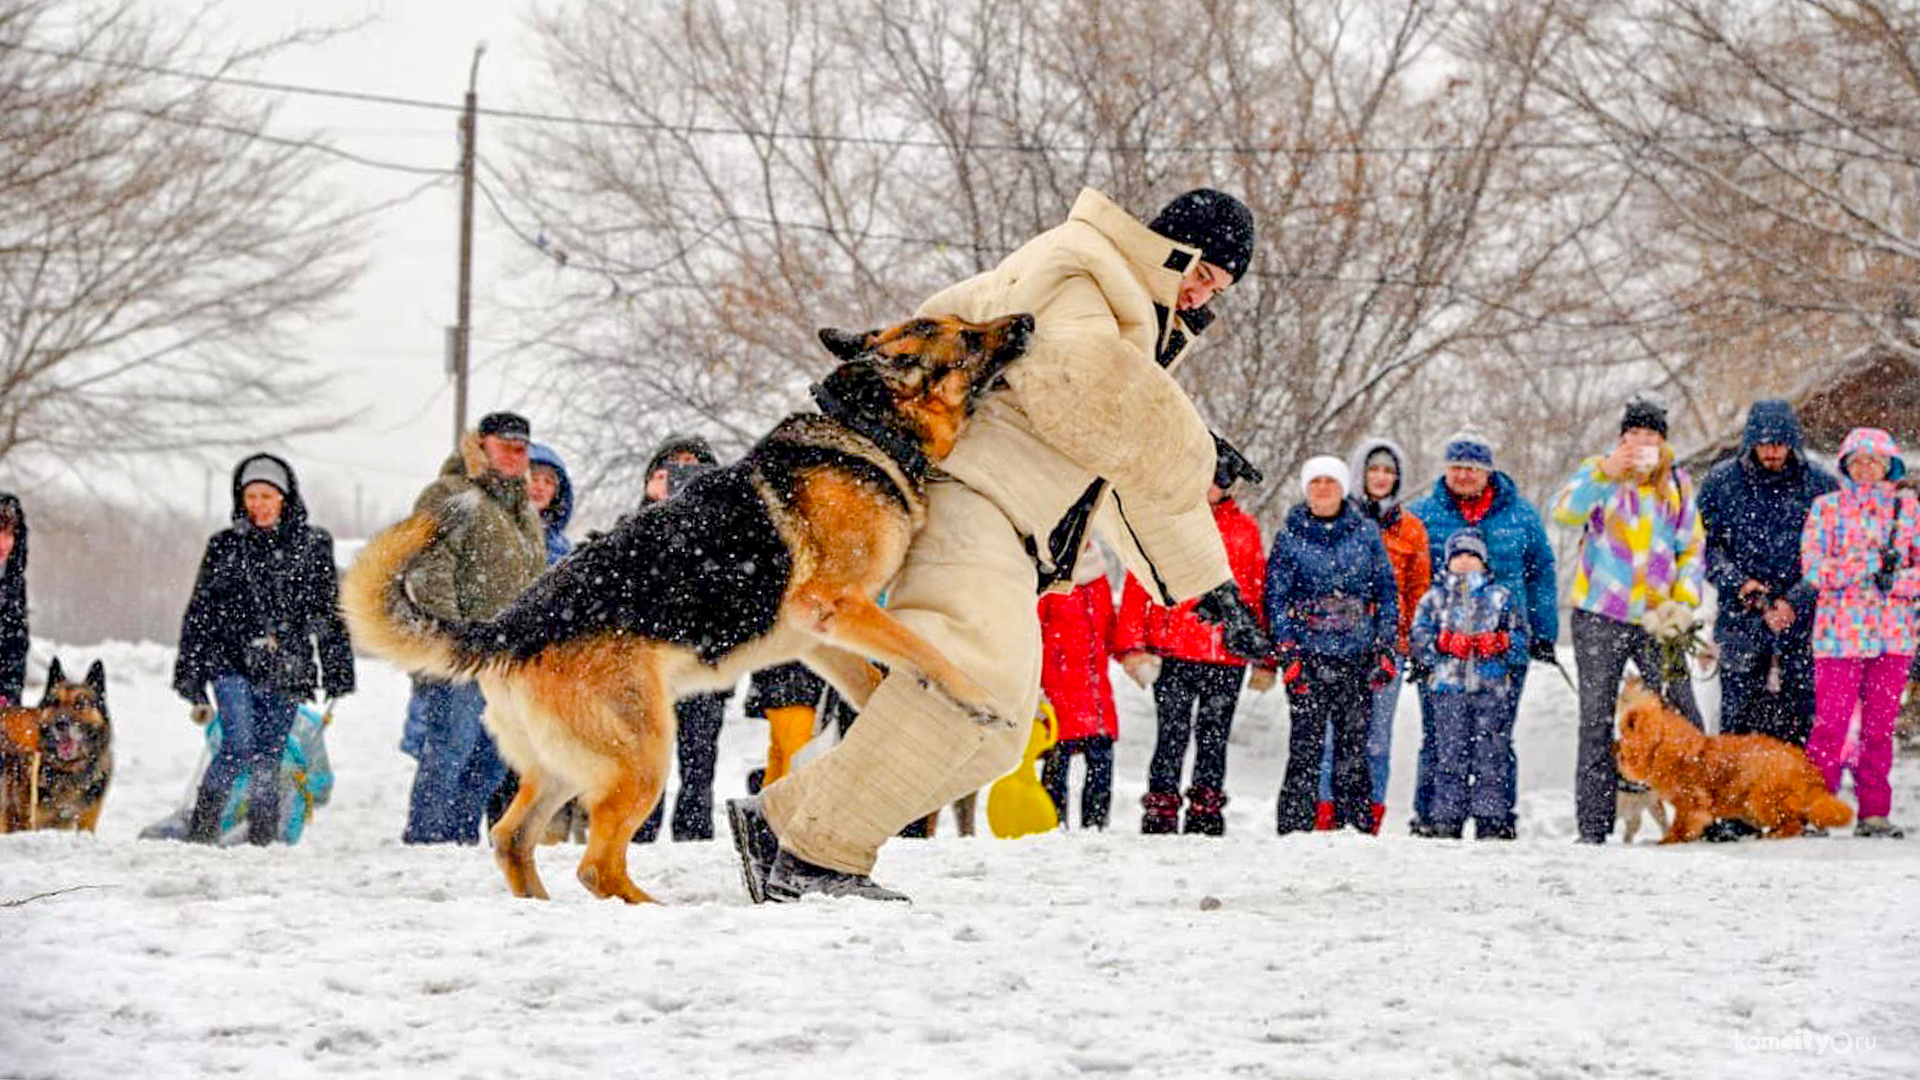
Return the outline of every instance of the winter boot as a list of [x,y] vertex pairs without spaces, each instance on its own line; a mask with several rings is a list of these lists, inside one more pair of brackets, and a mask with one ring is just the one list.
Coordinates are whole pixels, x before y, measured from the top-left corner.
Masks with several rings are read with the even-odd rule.
[[1178,792],[1150,792],[1142,795],[1143,814],[1141,830],[1143,834],[1172,834],[1178,832],[1181,797]]
[[768,901],[767,879],[779,853],[778,840],[764,816],[758,795],[746,798],[727,800],[726,807],[730,829],[740,859],[743,883],[753,903],[759,904]]
[[226,792],[203,785],[198,792],[190,815],[185,839],[191,843],[211,845],[218,843],[221,832],[220,828],[226,800]]
[[1371,820],[1371,827],[1369,831],[1372,835],[1379,835],[1386,811],[1385,803],[1375,802],[1370,804]]
[[1714,820],[1701,833],[1703,840],[1716,843],[1735,842],[1741,840],[1760,836],[1762,831],[1742,820],[1729,818]]
[[1475,819],[1475,840],[1517,840],[1517,829],[1515,823],[1509,820],[1483,819]]
[[869,876],[836,871],[810,863],[782,850],[775,859],[766,879],[765,894],[767,901],[779,903],[793,902],[811,894],[832,898],[851,897],[880,901],[911,902],[905,894],[878,885]]
[[1334,804],[1329,800],[1316,801],[1315,808],[1315,814],[1314,831],[1332,831],[1335,826],[1335,819]]
[[1187,809],[1183,829],[1184,833],[1212,836],[1224,835],[1223,809],[1229,798],[1218,788],[1192,787],[1187,791]]
[[1423,819],[1416,817],[1409,820],[1409,834],[1416,838],[1431,838],[1435,836],[1432,825]]
[[1854,830],[1855,836],[1860,837],[1898,839],[1904,839],[1904,829],[1890,822],[1885,816],[1870,816],[1861,818]]
[[1465,822],[1455,821],[1453,822],[1434,822],[1429,824],[1429,831],[1426,835],[1432,838],[1456,840],[1462,838]]

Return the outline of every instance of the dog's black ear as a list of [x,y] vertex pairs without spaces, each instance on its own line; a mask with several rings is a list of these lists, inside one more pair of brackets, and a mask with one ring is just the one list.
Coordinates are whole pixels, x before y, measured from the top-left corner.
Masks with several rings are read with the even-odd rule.
[[93,690],[97,699],[104,704],[106,693],[106,674],[103,660],[95,660],[88,669],[84,681],[87,686]]
[[822,389],[834,400],[857,415],[879,417],[890,415],[894,409],[894,396],[887,380],[875,364],[863,362],[851,362],[840,365],[823,380]]
[[840,360],[852,360],[866,350],[868,334],[828,327],[818,330],[819,339],[829,352]]
[[54,703],[54,690],[57,685],[65,681],[65,675],[58,656],[51,659],[47,674],[45,692],[41,704],[42,708]]

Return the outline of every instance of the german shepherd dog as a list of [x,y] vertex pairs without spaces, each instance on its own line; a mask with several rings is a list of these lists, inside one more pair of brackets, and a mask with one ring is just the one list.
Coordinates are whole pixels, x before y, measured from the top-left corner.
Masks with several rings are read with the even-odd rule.
[[533,859],[537,843],[553,813],[576,795],[589,813],[588,839],[577,877],[594,896],[652,902],[626,873],[629,839],[657,803],[668,768],[678,697],[733,685],[747,672],[800,657],[859,705],[880,681],[872,660],[911,673],[983,723],[995,719],[984,691],[924,640],[891,617],[873,601],[901,567],[911,539],[925,521],[927,473],[953,448],[977,400],[1028,347],[1034,319],[1021,313],[978,324],[950,317],[920,318],[865,334],[823,329],[819,338],[842,363],[812,391],[822,412],[789,415],[737,463],[697,475],[681,492],[627,517],[552,568],[491,621],[457,624],[437,620],[408,600],[404,579],[409,563],[452,523],[417,514],[372,539],[343,582],[342,608],[356,641],[408,671],[481,683],[487,703],[485,723],[520,780],[518,793],[490,835],[496,859],[514,896],[547,898]]
[[45,694],[37,707],[0,709],[0,832],[53,828],[94,831],[112,775],[111,726],[106,704],[104,663],[95,660],[82,682],[68,681],[57,657],[50,663]]

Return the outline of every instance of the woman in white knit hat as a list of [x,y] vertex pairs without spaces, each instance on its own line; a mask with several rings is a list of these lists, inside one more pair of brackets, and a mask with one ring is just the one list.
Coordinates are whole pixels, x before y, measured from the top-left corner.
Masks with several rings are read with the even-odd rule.
[[1378,527],[1346,499],[1350,484],[1348,466],[1335,456],[1317,456],[1304,463],[1300,477],[1304,501],[1291,508],[1273,542],[1267,570],[1265,599],[1290,704],[1290,749],[1287,771],[1278,800],[1277,827],[1281,834],[1314,829],[1318,765],[1329,724],[1334,734],[1334,826],[1372,832],[1370,777],[1366,751],[1372,692],[1394,679],[1398,606],[1395,579]]

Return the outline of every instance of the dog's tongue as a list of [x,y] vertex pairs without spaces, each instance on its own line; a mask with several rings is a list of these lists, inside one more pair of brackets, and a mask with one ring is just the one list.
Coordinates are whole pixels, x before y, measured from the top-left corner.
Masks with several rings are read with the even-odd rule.
[[62,760],[72,760],[80,756],[84,749],[82,741],[72,730],[63,730],[56,735],[55,746],[56,756]]

